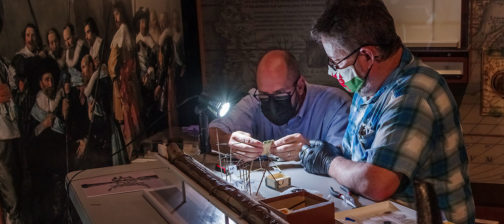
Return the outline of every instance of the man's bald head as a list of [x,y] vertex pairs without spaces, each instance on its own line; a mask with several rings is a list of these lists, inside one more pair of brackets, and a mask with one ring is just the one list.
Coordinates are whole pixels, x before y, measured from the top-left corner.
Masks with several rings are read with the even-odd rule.
[[293,86],[295,81],[299,78],[300,74],[296,59],[293,55],[286,51],[282,50],[273,50],[268,52],[261,58],[257,67],[257,72],[256,76],[257,80],[257,85],[258,89],[264,92],[272,93],[290,88]]

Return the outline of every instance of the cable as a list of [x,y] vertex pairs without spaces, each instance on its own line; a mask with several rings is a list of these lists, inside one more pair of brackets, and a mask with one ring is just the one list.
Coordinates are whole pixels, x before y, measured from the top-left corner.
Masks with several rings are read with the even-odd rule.
[[[71,223],[70,209],[69,204],[70,204],[69,187],[74,178],[81,173],[87,169],[83,169],[74,174],[69,180],[66,187],[67,193],[66,207],[65,211],[66,210],[65,214],[66,218],[64,219],[67,223]],[[125,151],[126,147],[134,142],[139,139],[139,137],[143,135],[145,132],[146,131],[154,126],[156,122],[160,120],[165,116],[166,116],[166,112],[165,112],[153,122],[150,125],[146,130],[139,135],[137,136],[133,139],[120,150],[112,154],[111,157],[121,152]]]
[[[69,187],[74,178],[76,177],[81,173],[87,169],[82,169],[73,175],[69,180],[66,186],[66,192],[67,190],[65,209],[64,217],[63,218],[65,223],[72,223],[72,220],[70,208],[70,202]],[[96,100],[98,92],[102,69],[103,63],[99,63],[101,64],[98,67],[98,76],[96,81],[95,98],[95,104],[97,100]],[[107,40],[108,34],[108,30],[109,28],[108,23],[112,15],[113,14],[109,11],[108,15],[104,18],[106,18],[106,22],[104,36],[103,41]],[[93,110],[91,117],[90,123],[88,129],[88,140],[91,133],[91,131],[92,125],[94,121],[94,112]],[[100,59],[104,59],[105,50],[106,44],[102,44],[100,49],[99,56],[100,54]],[[67,165],[69,160],[68,156],[68,152],[67,153]],[[95,62],[91,61],[90,63],[92,64]],[[69,3],[69,9],[70,7],[70,1]],[[68,173],[68,167],[67,169],[67,175]],[[70,16],[70,12],[69,10],[69,14]],[[67,146],[67,152],[68,148]],[[87,148],[87,143],[86,146]],[[66,174],[65,177],[66,179]]]
[[[94,111],[96,107],[98,102],[100,81],[102,73],[102,71],[103,63],[100,63],[97,69],[97,77],[95,83],[96,81],[94,92],[94,100],[93,109],[91,113],[90,123],[89,123],[87,135],[86,135],[85,139],[87,139],[87,141],[82,157],[87,152],[87,148],[89,141],[91,137],[92,128],[95,120],[95,115]],[[103,54],[105,46],[106,45],[102,45],[100,49],[100,58],[103,58]],[[91,61],[88,63],[92,64],[95,62]],[[89,104],[88,102],[88,106],[89,108]]]
[[[77,172],[69,179],[67,184],[66,185],[67,197],[66,197],[67,199],[65,203],[65,211],[63,219],[64,219],[65,223],[72,223],[70,208],[69,203],[70,205],[70,193],[69,188],[71,184],[75,177],[86,170],[87,169],[84,169]],[[66,179],[66,174],[65,177]]]
[[[112,157],[127,150],[127,147],[141,138],[145,133],[153,128],[155,124],[167,115],[168,111],[165,111],[157,118],[146,128],[139,134],[129,142],[120,150],[112,153],[111,157]],[[66,208],[67,212],[65,213],[66,217],[65,221],[71,223],[71,219],[69,207],[70,202],[69,191],[69,187],[74,178],[78,176],[81,173],[87,169],[83,169],[74,174],[68,182],[66,187],[67,191],[67,203]],[[199,97],[199,94],[189,97],[177,105],[176,106],[177,109],[188,102]],[[97,82],[95,92],[95,103],[97,102],[96,98],[98,93],[98,86],[101,74],[101,68],[102,64],[100,64],[98,72]],[[88,130],[88,139],[91,134],[91,128],[94,121],[94,111],[91,116],[91,119]],[[110,18],[111,14],[110,12],[107,17],[106,31],[105,33],[104,40],[107,40],[108,22]],[[105,58],[103,57],[105,45],[103,45],[100,52],[101,58]],[[68,162],[68,152],[67,154],[67,164]]]
[[[122,149],[112,154],[111,157],[112,157],[126,150],[127,146],[128,146],[139,139],[146,132],[153,128],[156,123],[164,117],[167,116],[167,111],[165,111],[148,126],[143,132],[136,136],[136,137],[126,144],[124,146]],[[69,207],[70,198],[69,193],[69,187],[74,178],[78,176],[81,173],[87,169],[83,169],[74,174],[69,180],[66,187],[67,193],[67,200],[65,216],[66,216],[65,220],[67,223],[71,223],[71,219]],[[200,95],[195,95],[186,99],[177,105],[176,104],[176,108],[178,108],[190,101],[198,97]]]
[[192,100],[200,96],[200,94],[196,94],[198,95],[194,95],[187,98],[183,101],[177,105],[176,106],[177,110],[179,108],[191,100]]

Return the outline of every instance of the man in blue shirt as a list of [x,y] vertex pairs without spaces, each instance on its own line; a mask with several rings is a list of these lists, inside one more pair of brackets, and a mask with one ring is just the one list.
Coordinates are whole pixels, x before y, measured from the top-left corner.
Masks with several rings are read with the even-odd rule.
[[354,92],[348,126],[340,149],[322,143],[312,142],[304,147],[299,156],[306,171],[316,174],[330,176],[353,191],[371,199],[379,201],[391,198],[414,207],[415,197],[413,185],[416,180],[424,181],[432,185],[436,193],[439,207],[449,221],[457,223],[474,223],[474,204],[467,170],[468,160],[464,144],[457,105],[444,79],[435,71],[413,57],[410,51],[403,46],[395,31],[393,19],[381,0],[364,0],[356,1],[334,0],[317,21],[312,31],[312,36],[321,42],[329,58],[329,75],[334,76],[347,91]]
[[259,62],[256,75],[257,89],[251,89],[247,95],[223,118],[217,119],[210,123],[210,140],[214,150],[218,134],[220,143],[228,143],[235,156],[246,161],[253,160],[263,153],[263,140],[275,140],[271,147],[270,152],[285,160],[298,160],[299,152],[303,144],[308,144],[309,140],[319,140],[335,146],[340,145],[348,120],[348,113],[350,105],[350,97],[342,90],[332,87],[309,84],[300,73],[294,56],[286,51],[274,50],[265,54]]

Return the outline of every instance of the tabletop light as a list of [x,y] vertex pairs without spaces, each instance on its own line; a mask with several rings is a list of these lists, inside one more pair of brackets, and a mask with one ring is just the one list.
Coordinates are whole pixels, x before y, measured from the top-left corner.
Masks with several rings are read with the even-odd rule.
[[195,109],[195,111],[199,118],[199,140],[200,152],[202,154],[211,152],[211,147],[209,141],[209,135],[208,131],[209,117],[215,118],[218,117],[223,117],[229,112],[231,105],[230,103],[224,100],[222,101],[212,99],[208,94],[203,93],[198,96],[198,104]]

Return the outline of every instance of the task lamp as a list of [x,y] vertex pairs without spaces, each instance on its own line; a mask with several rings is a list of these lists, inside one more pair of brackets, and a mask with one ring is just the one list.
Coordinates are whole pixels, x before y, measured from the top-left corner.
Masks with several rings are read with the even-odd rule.
[[199,96],[198,100],[198,104],[195,109],[195,111],[199,118],[199,141],[200,153],[204,154],[211,152],[211,149],[209,139],[209,132],[208,128],[209,122],[209,117],[215,118],[220,117],[224,117],[228,112],[231,106],[229,102],[225,101],[219,101],[212,100],[212,98],[204,93]]

